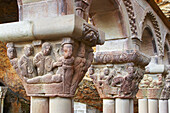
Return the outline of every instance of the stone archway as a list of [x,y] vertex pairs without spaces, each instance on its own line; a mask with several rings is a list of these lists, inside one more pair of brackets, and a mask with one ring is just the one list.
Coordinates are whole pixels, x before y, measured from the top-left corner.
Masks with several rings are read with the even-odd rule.
[[142,43],[140,49],[141,51],[147,55],[151,56],[155,56],[157,53],[157,51],[154,38],[153,39],[153,34],[149,27],[146,27],[143,32],[142,37]]
[[154,14],[150,11],[147,13],[146,13],[143,23],[144,28],[146,26],[148,26],[152,29],[153,35],[155,39],[155,43],[158,50],[159,51],[157,51],[159,56],[162,56],[163,54],[163,47],[161,34],[159,25],[157,20]]

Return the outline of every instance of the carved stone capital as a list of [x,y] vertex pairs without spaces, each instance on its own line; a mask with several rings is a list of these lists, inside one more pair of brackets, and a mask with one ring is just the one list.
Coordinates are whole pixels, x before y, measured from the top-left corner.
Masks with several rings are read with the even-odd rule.
[[91,67],[89,70],[90,77],[92,78],[95,85],[99,93],[101,98],[135,98],[136,95],[138,91],[138,86],[143,77],[145,71],[144,69],[145,65],[146,65],[149,63],[150,59],[146,56],[137,51],[135,51],[131,50],[133,51],[119,52],[121,51],[105,52],[97,52],[95,55],[95,63]]
[[165,84],[166,80],[165,81],[165,77],[167,73],[166,67],[164,65],[152,64],[153,63],[149,64],[146,68],[145,73],[146,73],[143,78],[139,85],[139,90],[137,94],[137,98],[143,99],[142,98],[156,99],[160,99],[161,92],[162,92],[162,96],[164,95],[165,91],[163,93],[162,90],[165,86],[166,88]]
[[24,42],[27,44],[22,44],[18,42],[13,43],[9,43],[7,44],[8,50],[7,48],[7,53],[11,63],[18,74],[22,80],[24,86],[26,90],[27,95],[30,96],[51,96],[70,97],[74,96],[74,94],[77,88],[79,83],[83,78],[86,72],[90,66],[93,60],[93,51],[91,47],[91,46],[85,44],[85,43],[69,38],[63,38],[63,39],[55,41],[43,42],[42,45],[33,45],[35,41],[31,42]]

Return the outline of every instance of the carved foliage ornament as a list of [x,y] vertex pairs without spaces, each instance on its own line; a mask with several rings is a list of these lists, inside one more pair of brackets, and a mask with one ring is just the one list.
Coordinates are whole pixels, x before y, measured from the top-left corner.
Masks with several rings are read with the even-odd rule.
[[37,46],[38,45],[34,46],[33,43],[30,43],[24,46],[24,47],[17,43],[16,44],[10,43],[7,44],[7,54],[10,60],[10,61],[14,68],[17,72],[22,80],[27,93],[30,96],[55,96],[70,97],[74,96],[74,94],[77,88],[79,83],[83,78],[86,72],[90,66],[93,60],[93,51],[91,47],[86,45],[82,42],[78,42],[73,40],[70,38],[65,38],[60,41],[61,42],[56,44],[55,40],[50,42],[45,42],[41,45]]
[[133,98],[135,97],[137,92],[138,92],[138,86],[143,77],[144,71],[144,70],[139,67],[135,66],[134,63],[127,63],[125,64],[118,64],[114,65],[110,64],[109,66],[108,63],[105,67],[105,65],[98,65],[92,66],[89,70],[90,77],[92,78],[95,85],[99,93],[101,98]]

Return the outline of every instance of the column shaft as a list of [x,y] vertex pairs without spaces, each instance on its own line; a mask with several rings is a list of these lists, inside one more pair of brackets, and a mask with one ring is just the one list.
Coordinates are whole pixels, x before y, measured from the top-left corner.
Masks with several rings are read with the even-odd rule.
[[103,99],[103,113],[115,113],[115,100],[113,99]]
[[48,98],[40,97],[31,97],[31,113],[49,113],[49,105],[48,102],[49,104],[49,99]]
[[134,113],[134,100],[132,99],[130,99],[130,113]]
[[138,99],[138,107],[139,113],[148,113],[148,99]]
[[116,99],[116,113],[130,113],[130,103],[129,99]]
[[148,113],[158,113],[158,100],[156,99],[148,99]]
[[50,107],[50,112],[48,113],[72,113],[72,108],[73,110],[72,103],[72,99],[70,98],[66,98],[56,97],[52,98],[52,96],[49,101]]
[[168,100],[159,100],[159,113],[168,113]]

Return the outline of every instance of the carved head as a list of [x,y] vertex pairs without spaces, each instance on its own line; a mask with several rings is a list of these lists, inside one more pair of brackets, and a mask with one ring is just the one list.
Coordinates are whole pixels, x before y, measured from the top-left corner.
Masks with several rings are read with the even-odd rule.
[[31,56],[33,54],[34,50],[35,49],[31,46],[33,45],[26,45],[24,48],[24,52],[26,56]]
[[9,58],[10,59],[16,58],[17,56],[17,54],[15,48],[11,47],[10,46],[7,50],[7,55]]
[[44,56],[50,55],[52,47],[52,46],[49,42],[45,42],[44,44],[43,42],[42,48],[42,52]]
[[109,68],[105,67],[107,68],[104,68],[104,75],[107,75],[105,76],[109,75],[110,72]]
[[73,49],[72,44],[64,44],[63,47],[64,58],[67,59],[72,57],[72,55],[73,51],[72,53]]

